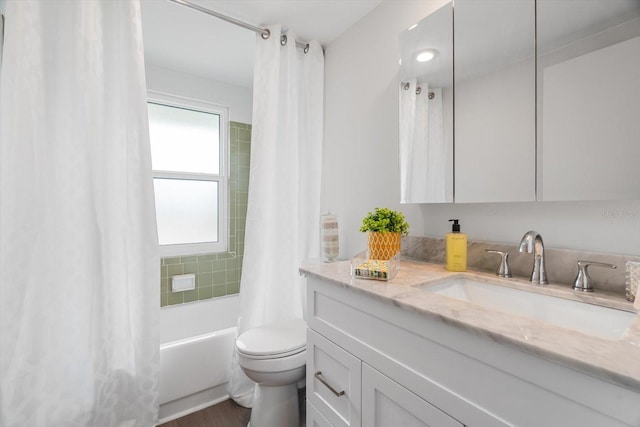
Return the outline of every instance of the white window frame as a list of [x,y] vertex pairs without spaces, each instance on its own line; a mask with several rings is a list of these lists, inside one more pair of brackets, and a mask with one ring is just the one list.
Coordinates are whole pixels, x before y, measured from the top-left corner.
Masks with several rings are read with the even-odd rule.
[[190,173],[156,170],[152,170],[153,178],[186,179],[211,181],[218,182],[218,242],[207,242],[183,244],[159,245],[160,257],[193,255],[224,252],[228,251],[229,233],[229,205],[228,201],[229,189],[229,150],[230,146],[228,130],[228,108],[205,101],[172,95],[154,91],[148,91],[147,102],[163,105],[208,113],[220,115],[220,170],[218,175],[198,173]]

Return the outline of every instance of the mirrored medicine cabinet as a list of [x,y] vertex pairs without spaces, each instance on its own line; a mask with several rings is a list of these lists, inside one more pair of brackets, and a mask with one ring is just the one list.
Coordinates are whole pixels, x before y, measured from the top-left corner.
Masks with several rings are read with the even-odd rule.
[[640,199],[640,37],[640,0],[514,0],[452,0],[400,34],[399,106],[401,203],[452,203]]

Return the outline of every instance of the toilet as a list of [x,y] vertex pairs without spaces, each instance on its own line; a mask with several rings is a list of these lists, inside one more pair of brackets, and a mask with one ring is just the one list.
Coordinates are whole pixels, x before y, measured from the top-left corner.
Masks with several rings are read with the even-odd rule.
[[306,324],[304,320],[298,319],[291,319],[247,330],[236,339],[236,347],[239,365],[247,376],[256,383],[252,410],[251,415],[250,427],[296,427],[300,426],[297,383],[305,378],[306,350]]

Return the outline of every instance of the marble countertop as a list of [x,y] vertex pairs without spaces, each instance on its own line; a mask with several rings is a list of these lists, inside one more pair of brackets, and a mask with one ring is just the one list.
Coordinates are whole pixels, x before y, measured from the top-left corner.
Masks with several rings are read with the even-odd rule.
[[[389,282],[351,278],[350,261],[327,263],[317,260],[306,261],[299,270],[302,274],[321,278],[338,285],[394,305],[444,322],[496,341],[610,382],[640,391],[640,316],[631,303],[625,300],[623,296],[604,292],[585,293],[575,292],[568,285],[535,286],[525,279],[499,279],[495,275],[479,272],[455,273],[447,271],[443,265],[403,259],[396,276]],[[505,286],[624,310],[636,313],[636,318],[621,339],[607,339],[561,327],[532,318],[503,312],[449,297],[421,290],[417,286],[437,283],[447,278],[461,274],[479,281],[499,283]]]

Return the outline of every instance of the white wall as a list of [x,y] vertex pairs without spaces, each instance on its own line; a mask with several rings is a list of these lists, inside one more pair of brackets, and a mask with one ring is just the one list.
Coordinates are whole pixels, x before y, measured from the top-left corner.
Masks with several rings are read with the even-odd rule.
[[363,215],[377,207],[386,207],[403,211],[411,225],[410,234],[420,235],[424,233],[423,216],[419,205],[400,205],[398,145],[398,69],[399,65],[398,34],[447,1],[413,1],[395,0],[384,2],[325,49],[325,115],[322,204],[323,210],[330,209],[338,215],[340,232],[341,257],[349,257],[366,247],[366,236],[358,231]]
[[460,217],[463,229],[471,239],[517,243],[527,230],[534,229],[542,233],[547,247],[579,249],[634,255],[640,255],[640,201],[572,202],[540,202],[487,204],[399,205],[398,136],[398,102],[397,97],[398,33],[444,4],[444,0],[420,1],[387,0],[326,48],[325,91],[325,128],[322,205],[325,210],[329,208],[339,216],[341,235],[341,257],[348,257],[365,247],[366,237],[358,231],[362,216],[378,205],[402,210],[408,217],[412,235],[442,236],[449,231],[448,218]]
[[150,90],[209,102],[229,108],[230,121],[245,123],[252,123],[252,89],[211,80],[158,66],[153,64],[146,63],[146,72],[147,88]]
[[469,204],[439,206],[433,205],[423,205],[424,220],[429,224],[425,227],[427,235],[440,237],[448,231],[447,218],[460,218],[463,229],[472,240],[482,240],[517,244],[526,230],[535,230],[541,233],[547,247],[614,253],[640,256],[640,201],[570,202],[536,202],[514,203]]

